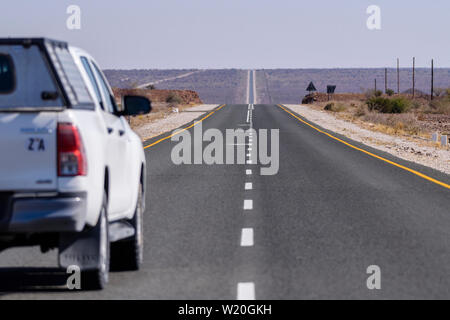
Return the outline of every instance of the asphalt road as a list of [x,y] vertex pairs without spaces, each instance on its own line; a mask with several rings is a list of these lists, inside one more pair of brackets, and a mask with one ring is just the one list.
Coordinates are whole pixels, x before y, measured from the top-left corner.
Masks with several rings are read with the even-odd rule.
[[248,99],[249,103],[251,103],[255,101],[255,91],[257,90],[254,90],[255,84],[255,71],[253,70],[252,69],[249,73],[248,93]]
[[[65,283],[66,275],[52,268],[56,263],[56,253],[41,255],[36,248],[13,249],[0,253],[0,298],[104,299],[237,299],[238,292],[243,297],[261,299],[327,299],[450,298],[450,190],[346,145],[306,125],[275,105],[255,105],[251,118],[254,129],[279,129],[279,170],[276,175],[264,176],[259,174],[260,164],[211,165],[174,165],[171,160],[171,151],[176,142],[167,139],[146,149],[148,165],[148,191],[145,224],[145,261],[141,272],[111,273],[109,286],[103,291],[81,292],[67,291],[60,287],[48,287]],[[247,119],[248,105],[226,105],[202,122],[203,129],[216,128],[223,132],[227,129],[248,128]],[[450,177],[428,168],[404,161],[336,135],[354,145],[450,185]],[[375,264],[381,269],[381,290],[368,290],[366,268]],[[252,190],[244,190],[250,181]],[[193,134],[195,126],[188,131]],[[246,174],[250,168],[253,174]]]

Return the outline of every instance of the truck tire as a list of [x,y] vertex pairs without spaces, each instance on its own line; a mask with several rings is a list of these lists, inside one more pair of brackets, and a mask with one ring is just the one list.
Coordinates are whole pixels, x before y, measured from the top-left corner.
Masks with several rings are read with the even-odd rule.
[[138,197],[134,215],[132,219],[128,222],[134,227],[135,231],[133,236],[124,240],[116,242],[111,244],[111,268],[116,271],[134,271],[139,270],[143,260],[143,248],[144,244],[143,227],[143,187],[141,183],[139,187]]
[[103,202],[99,218],[97,224],[92,231],[99,237],[99,259],[98,263],[99,267],[95,269],[83,271],[81,277],[82,289],[93,290],[100,290],[104,288],[108,282],[109,278],[110,258],[109,225],[107,211],[107,197],[105,192],[103,199]]

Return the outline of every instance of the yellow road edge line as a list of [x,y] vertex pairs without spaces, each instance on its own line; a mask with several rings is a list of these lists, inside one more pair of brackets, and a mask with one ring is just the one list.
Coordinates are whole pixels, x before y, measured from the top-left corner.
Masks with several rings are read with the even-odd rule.
[[203,121],[210,116],[225,106],[225,104],[221,105],[216,109],[207,114],[206,116],[195,122],[187,127],[180,130],[156,141],[144,147],[144,149],[146,149],[153,146],[182,132],[191,128],[197,124]]
[[365,150],[357,147],[326,132],[305,121],[288,110],[284,107],[281,104],[276,105],[298,120],[319,132],[354,149],[390,164],[407,171],[429,181],[439,185],[445,188],[450,189],[450,185],[440,181],[414,170],[382,157]]

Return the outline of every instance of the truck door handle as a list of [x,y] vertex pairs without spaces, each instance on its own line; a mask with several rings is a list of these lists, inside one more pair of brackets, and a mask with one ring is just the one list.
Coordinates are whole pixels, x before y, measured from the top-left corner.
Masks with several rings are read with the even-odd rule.
[[109,127],[107,128],[108,134],[109,134],[113,133],[114,129]]
[[124,130],[119,130],[119,135],[122,136],[126,133],[125,132]]

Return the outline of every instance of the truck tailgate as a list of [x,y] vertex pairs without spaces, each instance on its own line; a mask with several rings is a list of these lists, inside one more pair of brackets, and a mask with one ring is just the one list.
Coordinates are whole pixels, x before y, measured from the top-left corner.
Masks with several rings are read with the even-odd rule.
[[28,112],[12,113],[6,112],[0,114],[0,191],[46,191],[57,189],[57,112]]

